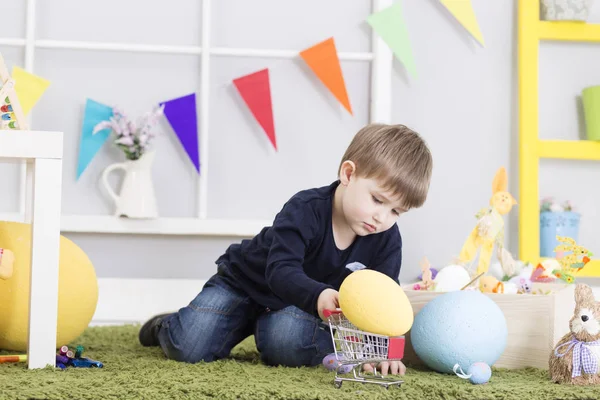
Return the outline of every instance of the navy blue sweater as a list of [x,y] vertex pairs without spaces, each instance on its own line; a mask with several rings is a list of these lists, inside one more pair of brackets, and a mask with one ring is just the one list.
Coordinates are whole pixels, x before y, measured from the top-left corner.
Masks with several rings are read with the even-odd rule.
[[272,310],[276,310],[293,305],[317,317],[317,298],[325,288],[339,289],[342,282],[353,271],[367,267],[382,272],[398,282],[402,256],[402,243],[399,230],[396,224],[387,231],[366,236],[357,236],[354,241],[347,249],[339,250],[335,244],[332,228],[332,212],[334,192],[340,181],[336,181],[329,186],[301,191],[293,196],[276,216],[272,226],[263,228],[253,239],[231,245],[216,262],[228,265],[238,284],[257,303]]

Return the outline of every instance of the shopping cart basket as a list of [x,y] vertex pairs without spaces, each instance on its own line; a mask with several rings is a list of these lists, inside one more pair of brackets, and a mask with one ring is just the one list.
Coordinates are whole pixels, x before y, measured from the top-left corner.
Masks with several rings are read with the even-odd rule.
[[[334,381],[335,387],[340,388],[344,380],[365,383],[373,383],[385,386],[387,390],[392,385],[400,386],[404,381],[381,375],[377,370],[377,364],[386,361],[398,361],[402,359],[404,354],[405,336],[392,337],[361,331],[348,320],[340,310],[325,310],[324,314],[328,321],[332,337],[335,355],[339,363]],[[375,364],[373,375],[366,376],[362,372],[364,364]],[[348,377],[342,376],[342,371],[346,370],[351,366],[352,375],[348,372]]]

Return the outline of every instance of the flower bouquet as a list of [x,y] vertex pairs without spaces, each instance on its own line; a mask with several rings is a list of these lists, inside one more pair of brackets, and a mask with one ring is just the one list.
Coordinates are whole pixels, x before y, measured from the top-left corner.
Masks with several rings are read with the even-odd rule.
[[113,114],[109,120],[103,121],[94,126],[93,134],[105,129],[110,129],[116,137],[113,143],[124,152],[125,156],[128,160],[136,160],[142,157],[150,147],[152,140],[156,136],[153,129],[157,122],[159,117],[163,115],[164,106],[159,106],[149,112],[145,113],[137,123],[133,121],[119,108],[113,108]]

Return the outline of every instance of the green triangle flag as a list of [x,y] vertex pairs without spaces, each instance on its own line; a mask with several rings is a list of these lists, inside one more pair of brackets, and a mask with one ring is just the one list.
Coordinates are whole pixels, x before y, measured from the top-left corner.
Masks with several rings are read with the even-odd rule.
[[416,78],[416,66],[413,57],[407,28],[404,22],[402,7],[400,2],[393,3],[393,5],[371,15],[367,19],[367,21],[375,31],[386,43],[412,76]]

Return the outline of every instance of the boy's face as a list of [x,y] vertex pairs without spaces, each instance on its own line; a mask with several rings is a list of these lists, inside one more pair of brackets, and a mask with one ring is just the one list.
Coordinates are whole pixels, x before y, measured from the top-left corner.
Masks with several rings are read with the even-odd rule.
[[391,192],[383,190],[376,180],[357,177],[353,172],[350,176],[342,176],[341,182],[346,187],[342,201],[342,211],[349,226],[357,235],[362,236],[379,233],[387,230],[391,228],[401,214],[407,211],[402,205],[397,196],[394,196]]

